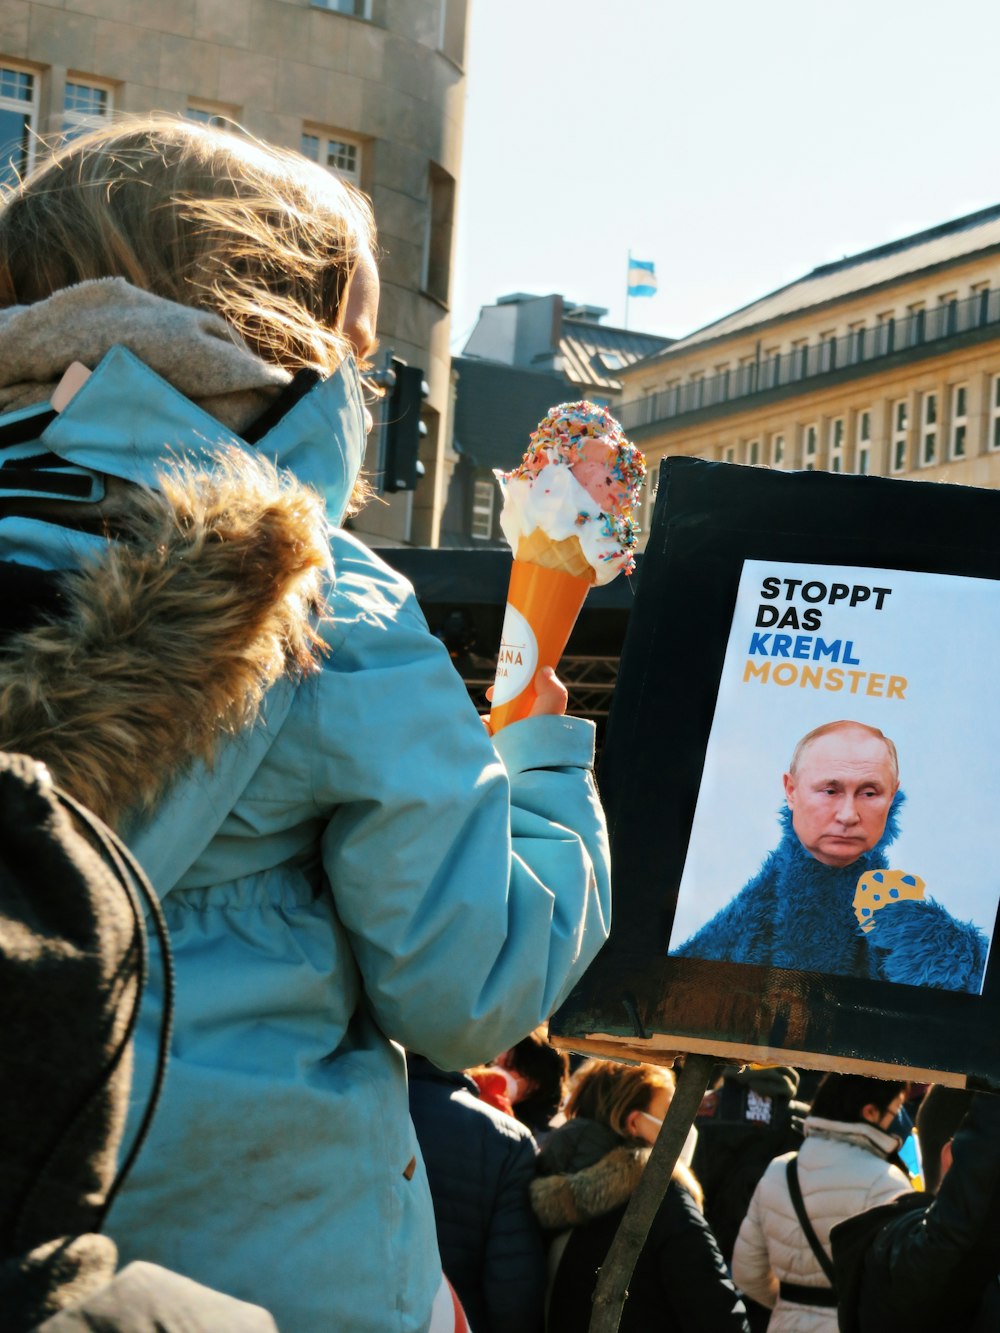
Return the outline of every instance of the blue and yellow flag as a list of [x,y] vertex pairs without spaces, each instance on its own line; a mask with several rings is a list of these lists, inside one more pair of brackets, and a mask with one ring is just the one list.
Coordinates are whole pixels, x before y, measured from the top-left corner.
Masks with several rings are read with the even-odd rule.
[[628,296],[654,296],[657,291],[657,283],[654,263],[650,261],[643,261],[629,258],[628,267],[627,288]]

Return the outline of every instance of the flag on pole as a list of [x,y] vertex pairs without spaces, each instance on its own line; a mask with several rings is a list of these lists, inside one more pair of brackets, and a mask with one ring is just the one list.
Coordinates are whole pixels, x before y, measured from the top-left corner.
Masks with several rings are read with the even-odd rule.
[[654,262],[637,260],[630,257],[628,263],[627,292],[628,296],[654,296],[657,291],[657,283]]

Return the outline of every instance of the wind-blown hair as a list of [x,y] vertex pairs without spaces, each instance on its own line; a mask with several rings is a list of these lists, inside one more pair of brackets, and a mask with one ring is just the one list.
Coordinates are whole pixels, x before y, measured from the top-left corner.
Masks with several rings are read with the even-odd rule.
[[368,201],[357,189],[297,154],[217,128],[162,116],[123,119],[75,139],[51,154],[5,196],[0,213],[0,307],[34,303],[69,285],[92,279],[121,276],[133,285],[179,303],[215,311],[264,360],[293,372],[307,366],[329,374],[350,350],[339,328],[343,296],[360,253],[375,248],[374,220]]

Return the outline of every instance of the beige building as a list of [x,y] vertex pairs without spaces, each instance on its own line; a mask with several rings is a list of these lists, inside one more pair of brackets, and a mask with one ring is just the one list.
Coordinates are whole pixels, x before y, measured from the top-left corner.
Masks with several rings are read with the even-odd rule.
[[828,265],[678,341],[660,353],[619,372],[624,386],[617,413],[629,434],[648,453],[652,493],[659,459],[668,453],[786,469],[813,468],[1000,487],[1000,205]]
[[[3,159],[22,171],[33,163],[38,136],[58,135],[119,112],[167,111],[203,120],[234,120],[253,135],[302,151],[361,186],[373,199],[381,240],[382,303],[379,324],[381,346],[424,370],[430,391],[423,417],[429,431],[420,448],[424,472],[415,491],[386,495],[387,505],[372,504],[354,526],[382,543],[436,544],[450,469],[443,428],[449,389],[449,303],[455,204],[463,131],[465,34],[468,0],[71,0],[0,0],[0,145]],[[381,444],[376,431],[370,441],[367,467],[378,474]]]

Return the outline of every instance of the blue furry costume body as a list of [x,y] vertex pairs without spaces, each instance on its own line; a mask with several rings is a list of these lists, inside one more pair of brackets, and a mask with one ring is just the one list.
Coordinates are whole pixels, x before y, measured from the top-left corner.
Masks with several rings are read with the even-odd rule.
[[783,838],[740,892],[692,937],[672,953],[676,956],[721,960],[979,993],[989,945],[982,931],[972,922],[959,922],[934,899],[897,902],[879,912],[868,936],[860,930],[852,904],[859,877],[867,871],[890,868],[885,849],[898,837],[898,812],[904,798],[900,791],[894,799],[882,837],[874,847],[846,867],[831,867],[817,861],[803,846],[793,830],[791,810],[785,805],[780,815]]

